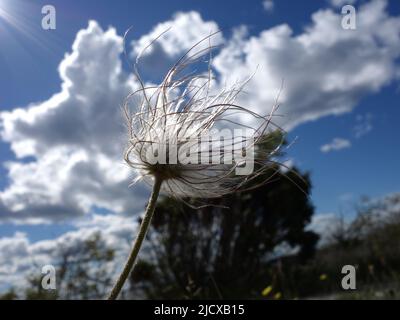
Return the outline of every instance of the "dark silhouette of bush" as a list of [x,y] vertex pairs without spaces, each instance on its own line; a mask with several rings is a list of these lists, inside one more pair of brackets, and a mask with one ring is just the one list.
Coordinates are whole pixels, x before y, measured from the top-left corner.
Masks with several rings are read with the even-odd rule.
[[309,199],[310,185],[308,175],[301,175],[296,168],[283,173],[276,164],[265,174],[271,177],[269,183],[254,190],[235,194],[211,201],[213,206],[195,209],[170,198],[165,198],[158,203],[149,237],[147,249],[152,258],[140,262],[131,277],[131,287],[147,297],[153,298],[260,298],[266,283],[271,283],[273,275],[268,272],[272,262],[278,256],[297,249],[297,263],[304,263],[313,256],[318,237],[314,232],[304,230],[313,215],[313,207]]

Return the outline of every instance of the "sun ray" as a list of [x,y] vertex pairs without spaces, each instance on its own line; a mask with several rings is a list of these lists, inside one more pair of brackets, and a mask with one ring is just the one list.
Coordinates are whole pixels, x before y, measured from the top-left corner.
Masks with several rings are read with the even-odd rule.
[[39,4],[20,0],[0,0],[0,45],[2,46],[13,43],[19,46],[19,50],[22,50],[30,54],[30,51],[25,50],[27,45],[24,41],[30,41],[40,48],[51,54],[57,53],[62,46],[62,42],[57,32],[49,32],[41,28],[41,7]]

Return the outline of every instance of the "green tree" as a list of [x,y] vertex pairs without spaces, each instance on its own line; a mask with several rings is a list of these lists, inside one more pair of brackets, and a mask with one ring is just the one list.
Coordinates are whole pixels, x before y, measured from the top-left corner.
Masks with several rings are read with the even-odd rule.
[[131,277],[132,288],[150,298],[257,298],[267,282],[273,281],[268,271],[269,265],[279,254],[279,248],[283,246],[299,249],[297,256],[300,261],[304,261],[313,255],[318,236],[312,232],[304,230],[314,211],[309,198],[310,186],[308,175],[302,175],[295,169],[284,172],[275,164],[261,179],[271,178],[268,184],[251,191],[239,193],[213,201],[211,206],[198,209],[193,209],[173,199],[166,198],[159,202],[155,213],[149,242],[148,253],[153,255],[145,261],[140,263]]

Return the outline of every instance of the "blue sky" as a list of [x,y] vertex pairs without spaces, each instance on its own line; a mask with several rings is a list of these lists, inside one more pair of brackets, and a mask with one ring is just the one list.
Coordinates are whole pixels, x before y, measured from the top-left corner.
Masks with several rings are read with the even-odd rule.
[[[57,68],[65,53],[69,51],[76,34],[81,29],[86,27],[90,19],[96,20],[104,27],[111,25],[115,27],[119,34],[123,34],[128,28],[133,27],[132,37],[137,37],[149,32],[153,26],[160,22],[169,20],[175,12],[195,10],[199,12],[205,20],[216,20],[223,31],[229,33],[233,27],[243,24],[248,25],[252,33],[257,33],[262,30],[281,23],[288,23],[295,31],[299,31],[309,22],[310,14],[326,3],[322,1],[305,1],[301,3],[290,1],[280,1],[275,4],[274,14],[268,14],[263,10],[262,1],[254,0],[245,3],[235,0],[229,2],[229,15],[226,6],[223,2],[207,1],[148,1],[142,2],[126,0],[120,0],[115,2],[90,0],[80,1],[51,1],[57,11],[57,30],[50,32],[44,32],[41,28],[41,9],[48,1],[1,0],[8,6],[9,10],[15,12],[29,21],[29,30],[41,45],[37,43],[28,36],[3,22],[1,27],[7,30],[7,44],[2,46],[3,58],[0,62],[2,72],[1,77],[4,92],[18,92],[18,94],[8,94],[1,97],[1,108],[9,108],[48,98],[52,94],[59,90],[60,82]],[[27,12],[38,13],[36,17]],[[17,64],[19,68],[11,68]]]
[[[144,205],[146,191],[127,188],[126,179],[101,176],[100,172],[117,158],[113,148],[95,140],[116,138],[83,123],[84,119],[69,118],[76,101],[62,101],[85,94],[79,91],[81,78],[94,80],[93,87],[104,82],[109,70],[111,75],[118,67],[115,61],[93,60],[95,76],[79,74],[92,60],[84,56],[105,53],[121,62],[124,71],[117,76],[128,77],[127,59],[120,54],[119,42],[127,28],[132,27],[128,40],[136,40],[149,33],[161,22],[174,21],[176,12],[183,12],[183,19],[194,29],[202,25],[218,26],[229,49],[216,62],[215,68],[225,80],[232,66],[226,56],[244,64],[232,71],[232,75],[245,77],[252,73],[252,65],[235,56],[230,57],[229,45],[234,46],[232,39],[238,35],[241,54],[261,58],[255,64],[273,65],[258,72],[253,85],[273,85],[285,78],[283,110],[290,120],[288,139],[293,142],[285,157],[302,170],[310,172],[313,185],[312,198],[318,214],[345,212],[352,215],[351,205],[362,195],[377,197],[400,191],[398,163],[400,159],[399,137],[400,51],[398,40],[400,36],[400,2],[392,0],[381,6],[384,1],[349,1],[362,13],[358,30],[345,31],[326,20],[340,15],[341,6],[333,6],[330,1],[274,1],[270,11],[264,9],[262,0],[224,2],[220,1],[93,1],[44,1],[0,0],[0,113],[9,115],[1,120],[2,138],[0,142],[0,223],[0,239],[15,239],[29,245],[40,240],[59,238],[68,233],[89,226],[76,221],[98,219],[97,215],[118,215],[128,210],[137,214]],[[109,108],[115,97],[115,109],[106,112],[116,112],[128,85],[121,79],[121,88],[100,99],[88,94],[88,109],[99,108]],[[41,30],[41,7],[51,3],[56,8],[57,30]],[[50,103],[60,108],[47,110],[44,103],[61,91],[65,77],[75,84],[66,96]],[[103,160],[98,168],[85,166],[87,145]],[[165,47],[161,53],[152,53],[149,61],[174,57]],[[73,50],[81,55],[68,62],[65,55],[71,52],[72,43],[81,41],[82,46]],[[331,93],[319,93],[321,89],[327,90],[336,79],[342,79],[349,87],[342,87],[338,83]],[[64,166],[74,168],[64,176],[55,164],[68,158]],[[250,102],[260,109],[269,98],[255,96]],[[115,196],[126,185],[126,189],[121,196],[121,208],[111,214],[110,206],[118,207],[119,203]],[[111,180],[116,184],[103,192],[96,186]],[[38,116],[32,111],[22,114],[15,109],[27,110],[35,105],[43,114]],[[66,75],[61,81],[58,67],[63,59]],[[87,141],[74,133],[75,129],[89,132]],[[187,31],[174,28],[171,33],[178,38]],[[104,35],[109,26],[116,29],[115,36]],[[370,22],[367,18],[376,11],[378,22]],[[278,41],[278,47],[264,46],[266,41]],[[313,23],[312,14],[325,9],[330,12],[316,16]],[[77,41],[78,30],[84,30],[85,37]],[[246,27],[245,35],[240,38],[239,26]],[[314,39],[325,32],[326,39]],[[308,36],[304,42],[292,39]],[[284,24],[288,26],[278,30],[274,27]],[[186,15],[193,11],[201,17]],[[274,30],[263,38],[262,32]],[[88,26],[89,20],[94,20],[96,25]],[[374,9],[362,9],[365,4]],[[114,169],[119,177],[119,165]],[[316,21],[326,25],[325,30]],[[95,46],[104,39],[104,45]],[[269,71],[277,78],[272,80]]]

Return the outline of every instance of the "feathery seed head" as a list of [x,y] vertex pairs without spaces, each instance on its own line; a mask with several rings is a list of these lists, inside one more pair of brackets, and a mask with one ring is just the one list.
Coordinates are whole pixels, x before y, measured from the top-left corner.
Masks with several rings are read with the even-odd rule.
[[[136,69],[135,69],[141,88],[128,96],[125,105],[125,113],[128,125],[129,143],[125,153],[125,161],[138,172],[136,181],[143,180],[151,185],[156,177],[162,180],[162,191],[176,198],[215,198],[249,187],[249,182],[255,179],[271,167],[269,159],[277,150],[263,150],[259,147],[272,125],[271,118],[276,106],[268,116],[264,117],[236,104],[235,101],[246,82],[222,89],[215,93],[215,80],[212,76],[210,60],[207,72],[194,74],[187,71],[210,53],[213,48],[211,45],[205,48],[199,44],[213,36],[211,35],[189,49],[167,73],[160,85],[145,87]],[[131,113],[128,106],[129,98],[140,96],[137,112]],[[244,117],[252,117],[257,126],[242,124],[236,120]],[[261,180],[260,184],[267,182]]]

